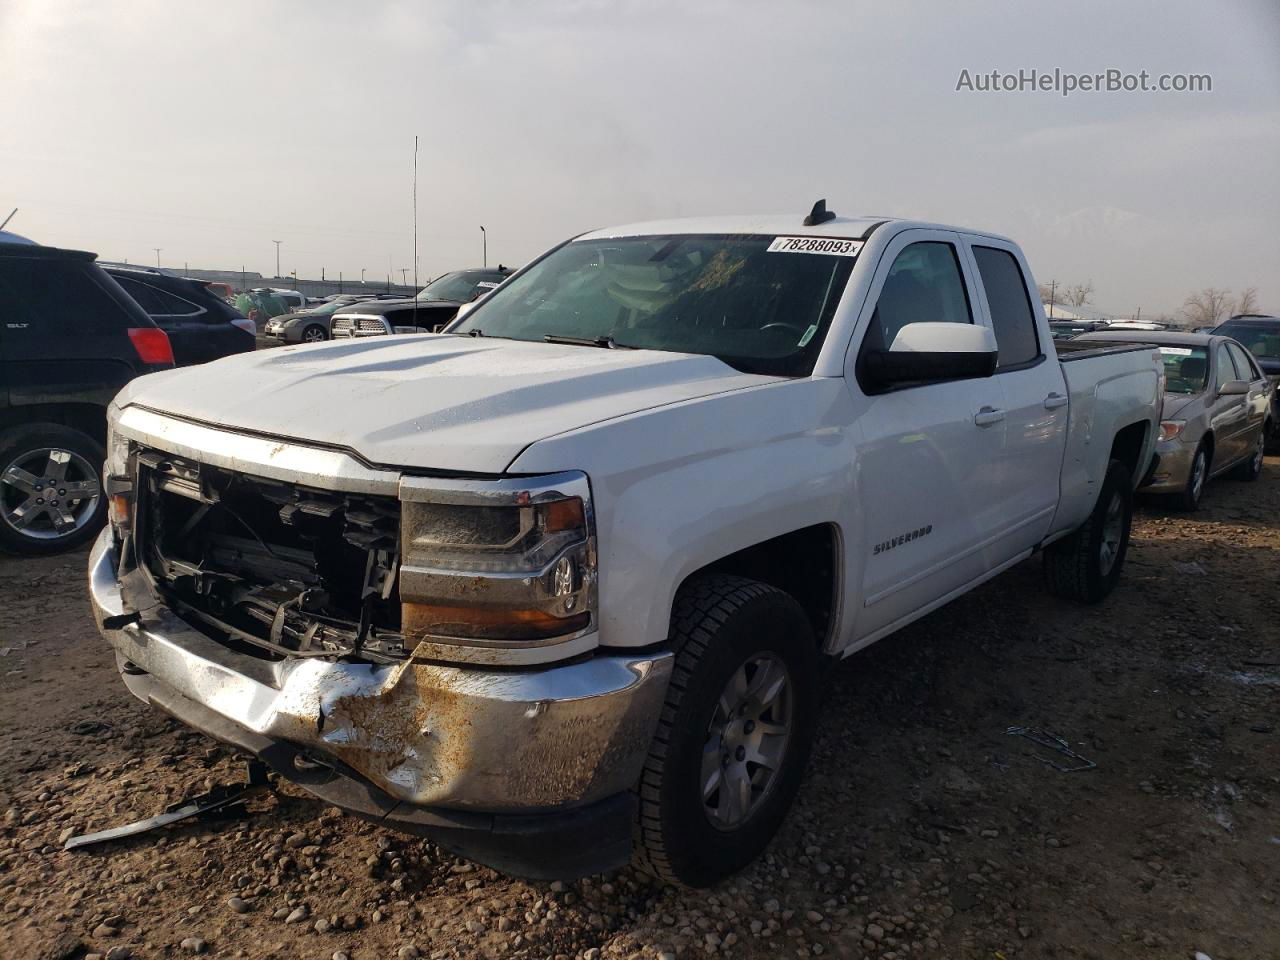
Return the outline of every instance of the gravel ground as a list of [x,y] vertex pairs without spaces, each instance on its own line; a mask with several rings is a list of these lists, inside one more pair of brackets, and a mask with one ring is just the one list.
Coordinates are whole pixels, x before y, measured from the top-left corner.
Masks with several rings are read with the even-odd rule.
[[[1194,518],[1144,504],[1120,590],[1102,606],[1083,610],[1045,597],[1035,559],[833,670],[809,777],[794,811],[763,861],[709,892],[665,887],[632,870],[563,885],[514,880],[325,807],[289,785],[255,799],[248,820],[193,824],[84,851],[62,852],[62,837],[147,816],[214,783],[241,780],[243,765],[233,752],[162,717],[127,696],[91,621],[83,587],[85,553],[41,561],[0,560],[0,956],[17,960],[104,957],[372,958],[519,957],[539,958],[864,957],[872,958],[1185,957],[1201,951],[1215,960],[1280,958],[1280,715],[1280,460],[1271,457],[1259,484],[1217,481]],[[1053,731],[1097,767],[1061,773],[1036,758],[1062,758],[1006,731],[1015,724]]]

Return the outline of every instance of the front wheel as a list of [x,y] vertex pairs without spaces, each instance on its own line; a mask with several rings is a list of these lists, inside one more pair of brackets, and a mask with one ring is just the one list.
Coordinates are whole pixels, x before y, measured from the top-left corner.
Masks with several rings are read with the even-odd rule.
[[1130,473],[1121,461],[1111,460],[1097,502],[1087,521],[1074,533],[1056,542],[1045,550],[1043,564],[1046,587],[1054,595],[1084,603],[1098,603],[1110,593],[1119,579],[1129,542],[1132,517],[1133,493]]
[[323,342],[329,339],[329,335],[323,326],[317,325],[310,325],[303,330],[301,337],[302,341],[306,343],[316,343]]
[[1176,501],[1179,508],[1187,512],[1195,512],[1199,507],[1208,476],[1210,459],[1208,450],[1203,442],[1196,449],[1184,488],[1181,492],[1176,495]]
[[727,575],[709,575],[691,580],[678,593],[671,625],[676,661],[668,693],[637,790],[639,799],[635,829],[637,866],[662,879],[697,887],[711,885],[755,859],[777,831],[799,789],[815,727],[818,650],[806,615],[792,596],[764,583]]

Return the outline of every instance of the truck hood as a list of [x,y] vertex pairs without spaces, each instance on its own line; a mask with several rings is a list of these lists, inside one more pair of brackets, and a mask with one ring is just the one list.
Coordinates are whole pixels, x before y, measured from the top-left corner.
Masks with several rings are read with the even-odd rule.
[[264,350],[140,378],[125,387],[116,401],[225,428],[348,449],[375,465],[499,474],[530,444],[555,434],[654,407],[770,382],[779,378],[740,373],[713,357],[642,350],[608,349],[450,335],[412,335],[350,340]]

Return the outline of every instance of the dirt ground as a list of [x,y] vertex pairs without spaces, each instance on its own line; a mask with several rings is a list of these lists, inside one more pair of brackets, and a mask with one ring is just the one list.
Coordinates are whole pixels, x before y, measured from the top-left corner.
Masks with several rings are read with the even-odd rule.
[[[1215,482],[1194,518],[1144,503],[1120,589],[1099,608],[1080,608],[1046,598],[1035,559],[833,670],[822,731],[799,803],[764,860],[711,892],[666,888],[631,870],[565,885],[520,882],[457,860],[430,845],[341,815],[290,786],[257,799],[249,820],[197,824],[82,851],[62,852],[60,837],[148,816],[212,783],[239,781],[243,765],[233,753],[145,708],[126,693],[91,621],[84,593],[85,553],[43,561],[0,561],[0,958],[211,956],[249,958],[565,957],[783,957],[1120,958],[1129,957],[1276,960],[1280,946],[1280,459],[1272,457],[1259,483]],[[1007,731],[1016,725],[1051,730],[1097,768],[1061,773],[1036,758],[1071,762]]]

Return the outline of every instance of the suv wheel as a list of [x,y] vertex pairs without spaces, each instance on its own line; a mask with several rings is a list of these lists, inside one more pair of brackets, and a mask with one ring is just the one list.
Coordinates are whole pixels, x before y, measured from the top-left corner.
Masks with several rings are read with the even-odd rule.
[[100,479],[105,453],[95,440],[80,431],[59,425],[50,424],[16,428],[0,433],[0,548],[23,555],[48,555],[71,549],[90,540],[103,525],[107,501],[101,490]]
[[639,800],[635,828],[637,865],[661,879],[699,887],[710,885],[758,857],[780,826],[800,786],[816,721],[818,651],[807,617],[793,597],[773,587],[735,576],[711,575],[692,580],[677,595],[671,627],[676,661],[666,701],[637,789]]
[[1127,551],[1132,520],[1133,490],[1129,471],[1120,461],[1111,460],[1097,502],[1089,518],[1079,530],[1049,546],[1044,552],[1043,568],[1046,586],[1051,594],[1084,603],[1098,603],[1111,592],[1119,578]]

